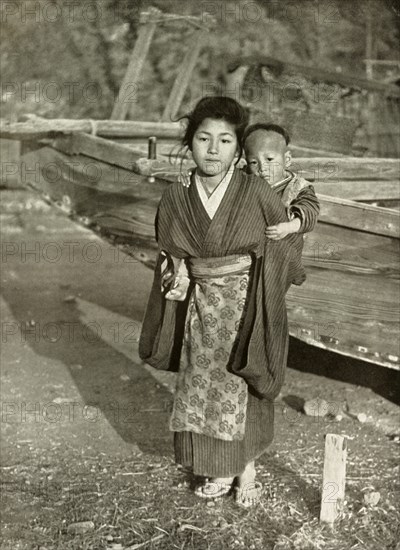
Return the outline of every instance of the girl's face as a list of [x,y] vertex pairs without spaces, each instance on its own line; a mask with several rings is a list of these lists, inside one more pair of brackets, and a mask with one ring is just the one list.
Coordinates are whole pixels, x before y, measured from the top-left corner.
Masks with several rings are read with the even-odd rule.
[[192,152],[193,158],[198,168],[198,172],[199,176],[221,178],[224,176],[234,160],[238,155],[238,142],[235,131],[234,126],[222,119],[216,119],[206,118],[199,126],[194,135],[192,143]]

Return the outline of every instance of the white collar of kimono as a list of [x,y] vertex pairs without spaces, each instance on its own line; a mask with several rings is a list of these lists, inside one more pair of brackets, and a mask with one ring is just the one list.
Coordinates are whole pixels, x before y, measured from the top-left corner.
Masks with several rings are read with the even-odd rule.
[[294,177],[294,173],[288,170],[286,172],[285,178],[276,183],[270,186],[273,188],[276,188],[287,183]]
[[199,176],[195,173],[195,180],[196,186],[199,196],[206,211],[211,220],[214,216],[224,196],[233,175],[235,167],[233,163],[224,177],[210,196],[208,197],[206,192],[200,180]]

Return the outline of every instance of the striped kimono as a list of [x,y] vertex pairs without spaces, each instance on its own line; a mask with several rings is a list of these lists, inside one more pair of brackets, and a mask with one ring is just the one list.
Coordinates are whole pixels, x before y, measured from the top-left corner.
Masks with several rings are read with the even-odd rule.
[[288,330],[285,295],[291,284],[301,284],[306,278],[301,262],[302,235],[291,235],[280,241],[269,241],[264,237],[265,228],[287,220],[286,211],[277,194],[261,179],[235,169],[218,207],[212,217],[207,214],[193,176],[191,186],[187,189],[179,183],[171,185],[164,193],[157,213],[156,232],[159,249],[172,256],[184,259],[188,266],[191,283],[186,300],[182,302],[166,301],[161,290],[161,253],[156,266],[154,280],[144,320],[139,346],[140,357],[155,368],[179,371],[171,423],[174,439],[176,461],[192,469],[195,474],[214,477],[234,476],[242,472],[247,464],[263,453],[273,438],[273,401],[283,384],[288,348]]
[[271,186],[279,195],[284,205],[287,209],[287,213],[290,219],[298,217],[301,223],[300,233],[307,233],[313,231],[317,221],[320,209],[320,206],[313,187],[310,183],[302,177],[290,171],[287,171],[288,176],[283,180]]

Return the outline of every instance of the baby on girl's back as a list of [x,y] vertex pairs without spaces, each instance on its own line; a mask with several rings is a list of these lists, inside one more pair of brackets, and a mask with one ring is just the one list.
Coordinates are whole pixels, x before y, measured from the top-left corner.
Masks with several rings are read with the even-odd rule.
[[266,180],[269,184],[279,195],[287,210],[289,221],[266,228],[266,236],[273,240],[279,240],[292,233],[307,233],[314,229],[319,213],[319,202],[312,187],[308,181],[289,170],[292,158],[288,147],[290,140],[289,134],[283,127],[270,123],[259,123],[249,126],[246,130],[243,140],[248,173],[254,174]]

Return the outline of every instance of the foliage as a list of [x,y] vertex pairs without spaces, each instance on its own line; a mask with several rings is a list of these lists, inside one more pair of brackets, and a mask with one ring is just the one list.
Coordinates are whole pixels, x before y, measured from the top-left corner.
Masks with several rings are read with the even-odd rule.
[[[377,58],[396,58],[400,16],[390,0],[351,1],[346,0],[320,1],[307,0],[289,1],[260,0],[251,2],[244,0],[211,1],[179,0],[96,0],[86,0],[79,4],[71,0],[3,0],[2,5],[2,116],[32,112],[49,117],[81,117],[108,118],[128,63],[136,39],[140,12],[152,5],[168,13],[196,15],[207,21],[206,10],[215,16],[216,24],[200,57],[185,100],[184,110],[201,95],[205,85],[218,87],[223,84],[227,57],[255,54],[270,55],[286,61],[303,63],[355,74],[365,75],[364,65],[367,21],[370,13],[373,21],[373,41]],[[159,25],[141,79],[130,114],[132,118],[158,120],[185,52],[195,40],[193,27],[180,21]]]

